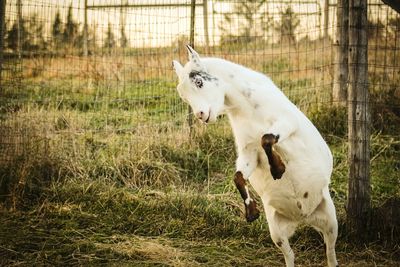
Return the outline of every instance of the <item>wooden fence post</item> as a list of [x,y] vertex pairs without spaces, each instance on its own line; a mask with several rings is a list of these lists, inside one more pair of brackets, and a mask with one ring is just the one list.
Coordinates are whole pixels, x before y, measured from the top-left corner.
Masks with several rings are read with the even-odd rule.
[[334,77],[332,95],[333,104],[338,105],[345,106],[347,95],[348,71],[348,53],[349,31],[348,27],[349,25],[349,0],[338,0],[337,5],[336,15],[337,21],[336,33],[335,48],[335,54]]
[[[195,14],[196,0],[191,0],[191,5],[190,24],[190,33],[189,40],[190,46],[194,48],[194,44],[195,24]],[[190,139],[193,135],[193,124],[194,120],[193,117],[193,113],[191,108],[189,105],[188,110],[188,119],[189,131]]]
[[324,0],[324,38],[327,40],[329,37],[329,5],[329,0]]
[[3,79],[2,79],[3,59],[4,42],[5,38],[5,14],[6,4],[6,0],[0,0],[0,90],[2,89]]
[[190,31],[189,42],[192,48],[193,47],[194,49],[194,43],[195,25],[195,14],[196,0],[191,0],[191,4],[190,21]]
[[17,31],[17,51],[18,59],[21,60],[22,56],[22,34],[23,24],[24,22],[22,16],[22,4],[21,0],[17,0],[17,26],[18,24]]
[[204,28],[205,40],[206,50],[208,54],[209,52],[209,47],[210,43],[209,38],[208,14],[208,0],[203,0],[203,18]]
[[87,0],[85,0],[84,3],[84,18],[83,35],[83,56],[87,57],[88,55],[88,26],[87,17],[88,7],[87,9],[88,3],[87,5]]
[[365,231],[368,224],[368,217],[370,209],[370,154],[369,150],[370,138],[370,131],[369,127],[370,119],[369,108],[368,75],[368,58],[367,19],[367,0],[349,0],[349,74],[348,111],[349,167],[348,199],[347,204],[347,225],[351,233],[357,234],[361,239],[366,233]]

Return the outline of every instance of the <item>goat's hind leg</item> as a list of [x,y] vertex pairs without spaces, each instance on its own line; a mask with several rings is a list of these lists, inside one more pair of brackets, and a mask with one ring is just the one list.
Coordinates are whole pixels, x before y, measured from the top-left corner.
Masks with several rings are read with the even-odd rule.
[[286,267],[294,267],[294,253],[289,243],[289,239],[293,234],[298,226],[297,222],[290,220],[278,212],[270,206],[265,206],[266,214],[271,238],[277,247],[280,249],[284,256]]
[[323,195],[324,196],[321,202],[316,209],[310,216],[307,222],[318,231],[322,233],[326,247],[326,252],[328,264],[329,267],[334,267],[338,266],[337,258],[336,257],[335,246],[338,234],[338,226],[336,216],[335,208],[332,200],[328,193]]

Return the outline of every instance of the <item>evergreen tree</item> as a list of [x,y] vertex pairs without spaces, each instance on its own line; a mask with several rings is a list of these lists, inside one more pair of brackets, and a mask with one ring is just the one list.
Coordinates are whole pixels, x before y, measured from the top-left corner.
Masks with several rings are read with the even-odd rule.
[[39,21],[38,16],[35,12],[34,14],[33,14],[29,17],[27,27],[26,26],[27,30],[25,33],[26,37],[26,42],[22,43],[23,45],[23,49],[30,50],[38,50],[45,49],[47,45],[46,41],[44,37],[44,26],[43,22]]
[[122,23],[120,29],[120,47],[125,48],[128,46],[128,42],[129,42],[126,35],[125,30],[125,25],[126,24]]
[[7,45],[6,47],[7,47],[15,51],[17,50],[18,46],[18,23],[19,22],[15,21],[11,28],[7,33],[6,41]]
[[[219,26],[219,27],[223,33],[222,42],[246,42],[251,41],[258,35],[260,35],[267,31],[271,20],[270,16],[268,16],[267,10],[263,10],[262,7],[266,2],[266,0],[250,0],[248,1],[240,1],[234,4],[232,12],[224,14],[224,20]],[[241,22],[238,31],[236,30],[236,24],[237,20]],[[232,29],[235,29],[235,33],[233,34],[231,33]]]
[[277,32],[281,34],[281,42],[285,42],[294,43],[296,42],[296,35],[295,33],[296,29],[300,24],[300,20],[298,16],[293,10],[290,5],[285,10],[280,12],[281,18],[281,20],[279,24],[274,27]]
[[389,36],[395,40],[395,45],[396,43],[398,44],[400,40],[400,17],[394,17],[390,19],[388,25],[390,30],[389,32]]
[[105,39],[104,42],[104,48],[107,48],[109,53],[110,53],[112,48],[114,48],[116,44],[114,34],[112,30],[111,24],[109,22],[108,26]]
[[52,26],[52,33],[53,43],[56,49],[58,49],[61,47],[63,39],[63,35],[62,22],[61,20],[59,11],[58,10],[55,16],[54,22]]
[[75,42],[75,40],[78,34],[78,25],[73,19],[72,8],[72,4],[71,4],[68,9],[67,19],[63,35],[63,40],[65,44],[70,44],[68,45],[73,46]]
[[88,32],[88,47],[89,53],[90,53],[96,50],[96,29],[95,25],[91,27],[89,27]]
[[[44,37],[44,24],[38,20],[38,17],[36,13],[34,13],[27,19],[21,19],[21,25],[18,25],[18,22],[16,20],[8,32],[6,37],[7,47],[15,51],[18,49],[18,44],[20,45],[20,49],[24,51],[40,50],[46,48],[47,43]],[[19,30],[19,35],[17,34]]]

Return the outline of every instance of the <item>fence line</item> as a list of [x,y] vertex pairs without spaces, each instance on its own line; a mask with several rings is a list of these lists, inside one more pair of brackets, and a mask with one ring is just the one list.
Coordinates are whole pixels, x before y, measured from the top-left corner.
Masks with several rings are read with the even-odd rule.
[[5,14],[6,2],[3,0],[0,3],[0,87],[1,89],[2,79],[3,62],[3,57],[4,43],[4,39],[5,33],[4,35],[5,27]]
[[[176,81],[170,63],[173,58],[186,62],[185,43],[195,44],[198,51],[205,56],[220,56],[268,74],[287,95],[309,116],[319,109],[336,103],[344,105],[345,99],[334,97],[332,91],[339,83],[346,84],[346,80],[335,78],[339,59],[334,59],[336,48],[335,35],[341,24],[336,19],[337,4],[333,1],[321,3],[313,0],[252,2],[244,1],[169,1],[132,2],[89,0],[74,2],[67,1],[33,0],[27,1],[11,0],[6,3],[5,25],[6,29],[1,91],[2,118],[0,123],[9,130],[3,130],[9,135],[16,135],[21,129],[10,130],[9,126],[38,121],[45,129],[36,129],[35,135],[46,138],[67,132],[80,134],[122,133],[142,131],[167,132],[171,139],[184,137],[174,131],[188,132],[187,125],[188,116],[187,109],[175,92]],[[369,1],[369,25],[368,29],[370,88],[379,91],[385,90],[395,95],[394,85],[398,80],[399,26],[399,15],[388,7],[377,1]],[[395,122],[397,104],[391,102],[390,115]],[[339,126],[332,124],[327,127],[334,134]],[[387,115],[382,111],[376,119],[381,120]],[[371,99],[379,104],[382,98]],[[131,138],[143,138],[133,134]],[[10,148],[9,140],[4,146]],[[26,139],[35,138],[27,134]],[[14,142],[26,142],[19,139]]]

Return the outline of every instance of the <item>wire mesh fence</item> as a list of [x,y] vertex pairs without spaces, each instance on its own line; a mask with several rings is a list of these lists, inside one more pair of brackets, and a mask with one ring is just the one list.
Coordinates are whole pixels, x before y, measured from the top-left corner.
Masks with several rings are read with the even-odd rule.
[[[305,0],[291,1],[282,0],[226,1],[196,1],[158,0],[150,1],[76,0],[72,1],[28,0],[10,0],[6,2],[4,46],[1,76],[1,122],[0,161],[7,162],[18,157],[46,155],[62,150],[68,151],[68,156],[81,155],[113,143],[114,153],[144,151],[142,144],[155,143],[162,137],[178,144],[189,139],[188,110],[175,92],[176,80],[171,67],[171,59],[186,60],[185,44],[189,43],[191,30],[194,34],[194,44],[201,55],[222,57],[268,74],[291,100],[309,115],[320,109],[337,104],[332,95],[335,67],[336,1]],[[369,85],[372,95],[372,124],[378,130],[387,131],[399,124],[399,92],[400,15],[387,6],[371,0],[369,4]],[[326,126],[325,133],[346,132],[346,119],[340,122],[333,121]],[[222,123],[211,127],[230,135]],[[345,119],[345,110],[337,111]]]

